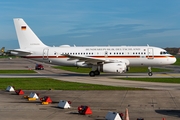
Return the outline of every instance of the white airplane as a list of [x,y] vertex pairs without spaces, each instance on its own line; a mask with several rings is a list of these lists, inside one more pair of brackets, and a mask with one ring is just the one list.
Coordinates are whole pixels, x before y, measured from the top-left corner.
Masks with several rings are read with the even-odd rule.
[[86,67],[92,68],[92,69],[89,73],[90,76],[100,75],[100,72],[123,73],[127,71],[130,66],[147,66],[149,70],[148,75],[151,76],[153,75],[151,69],[152,66],[162,66],[172,64],[176,62],[176,58],[170,54],[167,53],[167,51],[161,48],[149,46],[150,45],[144,46],[92,46],[78,47],[74,46],[72,47],[68,45],[62,45],[58,47],[51,47],[44,44],[35,34],[31,29],[24,21],[22,18],[15,18],[14,21],[15,27],[20,48],[21,49],[15,49],[11,51],[13,54],[38,61],[44,62],[57,65],[63,66]]

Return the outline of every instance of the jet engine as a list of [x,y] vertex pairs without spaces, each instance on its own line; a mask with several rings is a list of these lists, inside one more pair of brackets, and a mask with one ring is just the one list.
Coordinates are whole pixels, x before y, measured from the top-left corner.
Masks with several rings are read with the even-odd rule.
[[104,72],[114,73],[114,72],[118,73],[122,73],[126,72],[127,67],[126,64],[127,63],[122,62],[120,63],[106,63],[101,65],[99,69],[99,71]]
[[80,67],[89,67],[89,65],[84,62],[77,62],[76,61],[75,66]]

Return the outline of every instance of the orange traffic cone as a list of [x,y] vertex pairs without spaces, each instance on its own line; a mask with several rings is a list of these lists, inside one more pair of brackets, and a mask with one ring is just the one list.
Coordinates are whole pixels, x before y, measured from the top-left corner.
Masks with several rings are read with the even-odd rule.
[[129,120],[129,118],[128,109],[126,108],[125,112],[125,116],[124,120]]

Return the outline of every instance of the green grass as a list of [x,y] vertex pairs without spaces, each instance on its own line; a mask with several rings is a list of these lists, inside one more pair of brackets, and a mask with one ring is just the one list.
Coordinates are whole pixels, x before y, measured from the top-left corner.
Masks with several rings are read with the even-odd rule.
[[0,70],[0,74],[16,74],[29,73],[37,73],[33,70]]
[[73,67],[59,66],[53,66],[53,68],[60,69],[73,72],[82,73],[89,73],[91,70],[91,68],[81,68]]
[[177,58],[177,61],[172,65],[180,65],[180,58]]
[[169,83],[176,83],[180,84],[180,78],[118,78],[116,79],[127,80],[137,81],[150,82],[156,82]]
[[17,89],[32,90],[47,90],[51,89],[58,90],[142,90],[141,88],[137,88],[119,87],[107,86],[101,85],[87,84],[83,83],[69,82],[57,80],[49,78],[0,78],[0,88],[1,90],[6,89],[7,86],[14,86],[16,90]]
[[[60,69],[73,72],[84,73],[89,73],[91,70],[91,68],[78,68],[77,70],[77,67],[70,67],[58,66],[54,66],[54,68],[59,69]],[[130,71],[129,69],[128,73],[137,73],[148,72],[148,67],[130,67]],[[152,68],[152,71],[155,72],[164,72],[171,71],[167,69],[153,68]]]
[[17,58],[18,57],[11,55],[13,56],[9,55],[11,56],[7,55],[3,55],[5,56],[0,56],[0,58],[9,58],[9,57],[13,58]]
[[[148,72],[148,67],[130,67],[130,70],[126,73],[141,73]],[[151,68],[152,72],[167,72],[172,70],[167,69],[155,68]]]

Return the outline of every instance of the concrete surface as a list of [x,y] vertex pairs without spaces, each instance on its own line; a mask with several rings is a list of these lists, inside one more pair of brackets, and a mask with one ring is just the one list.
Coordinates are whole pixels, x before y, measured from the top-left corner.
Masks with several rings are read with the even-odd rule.
[[[180,103],[179,84],[146,83],[129,81],[117,80],[112,79],[112,77],[116,77],[118,75],[110,74],[104,74],[100,76],[92,78],[85,74],[80,74],[64,71],[58,70],[51,68],[49,65],[45,64],[45,70],[40,72],[39,70],[37,74],[3,75],[1,73],[0,77],[49,77],[56,78],[61,80],[70,81],[75,81],[96,84],[107,84],[115,86],[133,86],[152,89],[154,90],[134,91],[68,91],[56,90],[30,91],[24,90],[26,96],[33,92],[40,93],[40,97],[46,96],[50,96],[54,103],[47,105],[41,105],[41,101],[28,101],[21,96],[17,95],[13,92],[6,92],[5,89],[0,91],[0,113],[1,119],[6,120],[12,119],[25,120],[23,119],[29,120],[36,119],[55,120],[59,119],[64,120],[104,120],[107,113],[109,111],[124,113],[126,107],[127,109],[128,107],[130,120],[135,120],[138,118],[144,118],[144,120],[162,120],[163,117],[167,120],[180,120]],[[36,62],[29,60],[19,58],[10,60],[6,59],[1,59],[0,62],[1,66],[0,69],[33,69]],[[81,105],[88,105],[92,109],[93,113],[92,115],[79,115],[76,108]],[[57,108],[58,104],[60,100],[70,100],[72,103],[72,109],[63,109]],[[166,74],[165,78],[166,77],[175,77],[180,76],[178,72],[176,73],[167,73],[155,74],[154,78],[155,77],[165,77],[162,75]],[[140,73],[136,75],[134,74],[128,74],[128,76],[135,77],[142,77],[146,75],[144,73]],[[127,77],[127,73],[121,76],[123,77]]]
[[[40,94],[40,97],[48,96],[52,99],[53,103],[48,105],[41,105],[40,100],[34,101],[29,101],[23,98],[23,95],[17,95],[13,92],[0,91],[0,115],[3,120],[15,119],[22,120],[26,119],[27,120],[37,119],[48,120],[55,120],[59,119],[64,120],[104,120],[107,113],[109,111],[124,113],[125,109],[128,107],[130,120],[135,120],[138,118],[144,118],[144,120],[162,120],[162,118],[166,118],[166,120],[180,120],[180,96],[179,91],[148,91],[150,90],[144,91],[67,91],[69,90],[64,91],[60,90],[34,91],[30,91],[24,90],[25,94],[29,96],[30,92],[35,92]],[[81,105],[85,105],[90,107],[93,112],[93,115],[79,115],[77,108]],[[68,109],[61,109],[57,107],[60,100],[64,100],[73,102],[71,103],[72,108]]]

